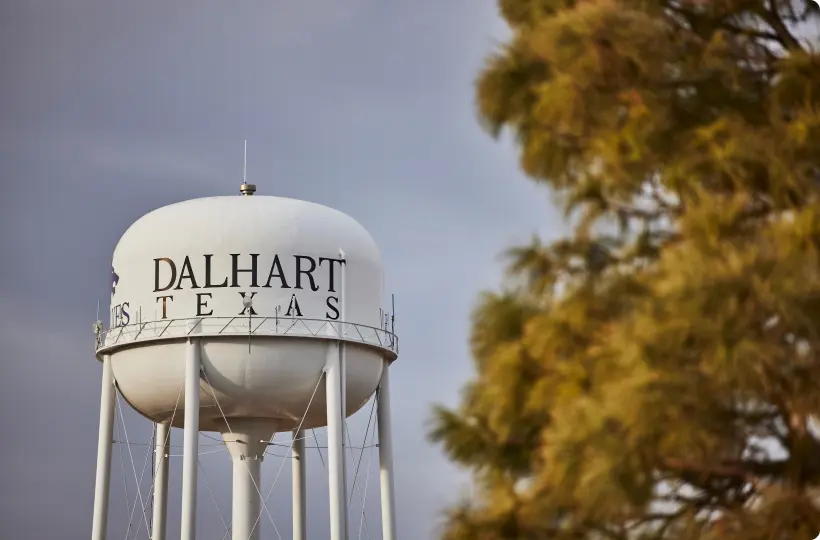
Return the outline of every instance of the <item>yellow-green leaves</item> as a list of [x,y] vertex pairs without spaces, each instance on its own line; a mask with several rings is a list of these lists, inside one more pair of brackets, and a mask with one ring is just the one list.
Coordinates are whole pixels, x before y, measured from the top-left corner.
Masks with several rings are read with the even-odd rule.
[[474,313],[471,344],[477,370],[456,410],[437,410],[432,434],[452,459],[473,471],[478,489],[471,501],[450,513],[445,539],[761,539],[800,538],[820,530],[820,433],[808,420],[820,417],[820,61],[820,44],[795,37],[794,28],[820,20],[804,0],[788,3],[759,0],[682,1],[630,0],[499,0],[501,11],[514,32],[510,43],[490,57],[476,84],[479,116],[493,134],[509,129],[519,140],[522,169],[535,180],[549,186],[562,201],[575,229],[573,236],[548,244],[538,239],[509,251],[510,273],[502,293],[484,295]]

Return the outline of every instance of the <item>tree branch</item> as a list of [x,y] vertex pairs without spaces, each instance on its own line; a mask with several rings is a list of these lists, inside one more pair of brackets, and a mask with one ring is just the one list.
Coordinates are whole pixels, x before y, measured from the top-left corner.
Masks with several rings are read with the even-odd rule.
[[792,34],[783,20],[779,13],[777,0],[771,0],[771,9],[759,9],[758,13],[768,25],[769,24],[776,34],[781,45],[788,50],[793,51],[803,51],[802,47],[800,43]]
[[704,480],[713,477],[733,478],[747,482],[756,482],[766,478],[777,477],[783,474],[788,464],[788,460],[768,461],[757,461],[728,460],[721,463],[711,464],[673,458],[663,460],[664,466],[670,470],[689,475]]

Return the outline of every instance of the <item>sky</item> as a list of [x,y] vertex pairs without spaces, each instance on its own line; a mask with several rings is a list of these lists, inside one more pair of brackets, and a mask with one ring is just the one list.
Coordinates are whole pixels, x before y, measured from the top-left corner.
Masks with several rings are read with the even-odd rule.
[[[258,185],[258,194],[291,197],[328,205],[349,214],[368,229],[381,249],[388,292],[396,294],[396,326],[402,354],[391,370],[398,535],[405,540],[435,538],[445,509],[468,491],[470,479],[425,439],[434,403],[453,405],[472,371],[467,345],[470,312],[481,289],[496,288],[502,276],[499,254],[510,245],[526,242],[535,231],[551,239],[564,230],[548,192],[521,176],[513,143],[494,140],[479,127],[474,108],[473,83],[485,57],[508,36],[493,0],[469,0],[382,2],[375,0],[199,0],[116,2],[105,0],[5,0],[0,3],[0,281],[0,406],[4,436],[0,442],[0,537],[82,539],[90,536],[98,424],[101,365],[94,359],[92,328],[99,301],[105,314],[109,297],[110,259],[118,239],[131,223],[154,208],[191,198],[237,194],[241,182],[243,141],[248,140],[248,180]],[[125,406],[121,417],[131,446],[115,444],[108,538],[148,538],[139,503],[129,519],[152,425]],[[230,512],[230,460],[215,442],[203,435],[198,507],[198,539],[222,539]],[[366,450],[357,483],[362,490],[351,505],[351,538],[380,538],[376,454]],[[263,538],[290,538],[290,462],[273,456],[264,461],[262,485],[266,491],[282,469],[268,506],[276,528],[263,519]],[[327,477],[315,448],[308,454],[308,537],[327,538]],[[168,538],[178,537],[181,449],[172,449]],[[351,433],[361,446],[370,412],[367,407],[351,419]],[[359,533],[362,499],[368,530]],[[181,444],[181,432],[174,430],[172,445]]]

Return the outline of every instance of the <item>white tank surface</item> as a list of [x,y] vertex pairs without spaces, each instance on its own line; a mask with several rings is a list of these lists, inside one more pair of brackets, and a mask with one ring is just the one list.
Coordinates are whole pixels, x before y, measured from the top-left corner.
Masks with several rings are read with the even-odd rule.
[[142,414],[156,422],[171,422],[176,428],[183,425],[186,342],[193,336],[200,342],[202,371],[199,395],[199,430],[226,432],[225,416],[231,424],[253,422],[265,431],[295,430],[302,420],[301,429],[327,425],[325,385],[318,385],[329,356],[341,339],[346,345],[346,380],[344,396],[347,416],[362,408],[379,384],[385,363],[397,357],[397,340],[386,328],[383,312],[383,271],[379,250],[367,231],[350,216],[318,204],[285,198],[262,196],[197,198],[158,209],[137,220],[124,234],[114,252],[112,270],[112,297],[109,330],[99,335],[98,356],[110,355],[114,379],[124,398]]

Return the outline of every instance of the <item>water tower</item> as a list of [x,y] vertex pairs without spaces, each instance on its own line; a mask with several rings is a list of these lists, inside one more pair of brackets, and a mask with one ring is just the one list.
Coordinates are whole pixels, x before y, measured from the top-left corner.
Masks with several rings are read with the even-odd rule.
[[[157,444],[167,446],[171,427],[183,428],[181,540],[195,540],[198,431],[220,432],[233,461],[232,535],[234,540],[259,538],[261,460],[275,432],[293,432],[293,540],[305,540],[304,430],[327,425],[331,540],[347,540],[347,522],[344,419],[362,407],[377,391],[383,539],[395,540],[388,367],[397,356],[398,342],[384,313],[382,265],[379,250],[368,232],[352,218],[331,208],[298,200],[254,195],[255,186],[243,183],[240,196],[195,199],[160,208],[139,219],[124,233],[113,254],[110,322],[107,331],[96,323],[96,356],[103,366],[98,453],[92,540],[104,540],[106,533],[116,390],[129,405],[156,424]],[[168,480],[167,450],[156,454],[152,539],[165,539]]]

